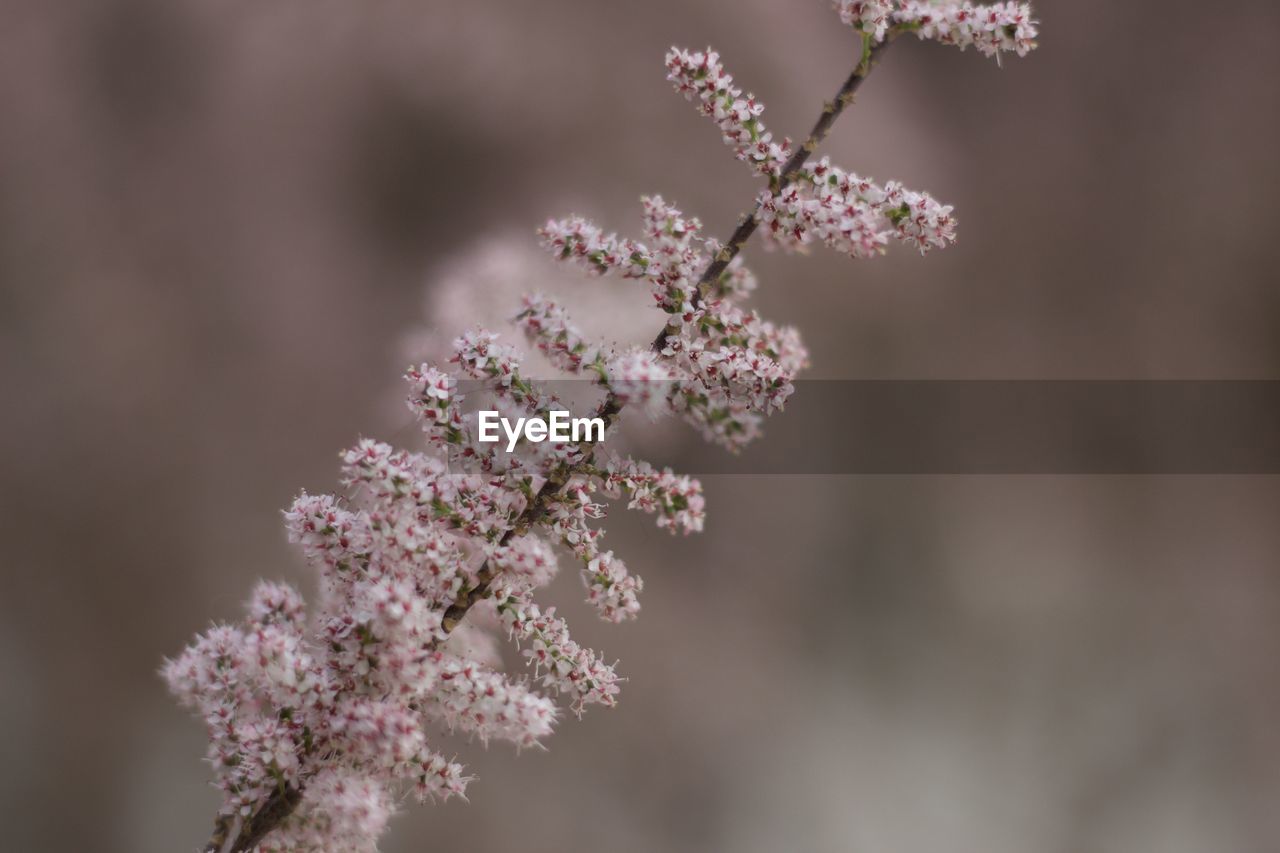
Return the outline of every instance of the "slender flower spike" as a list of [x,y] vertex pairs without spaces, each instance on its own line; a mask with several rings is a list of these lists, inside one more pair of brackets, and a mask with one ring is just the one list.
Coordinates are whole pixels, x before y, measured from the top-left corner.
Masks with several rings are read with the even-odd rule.
[[498,614],[511,636],[525,646],[523,654],[544,685],[572,698],[571,709],[580,716],[587,704],[615,705],[620,680],[612,666],[604,663],[591,651],[580,646],[569,637],[567,624],[555,614],[554,608],[543,612],[535,602],[511,589],[500,587],[493,592]]
[[627,458],[613,460],[607,465],[605,473],[605,489],[613,497],[626,496],[629,500],[628,507],[657,515],[657,525],[673,532],[687,533],[702,531],[705,517],[705,505],[700,482],[689,477],[675,475],[670,469],[656,470],[647,462]]
[[699,53],[673,47],[667,55],[668,79],[678,91],[688,99],[698,101],[700,113],[713,119],[721,130],[725,143],[733,148],[738,159],[748,162],[760,174],[767,177],[776,176],[790,155],[790,139],[777,144],[760,119],[764,107],[749,94],[744,97],[741,89],[734,85],[733,78],[723,67],[718,53],[709,48]]
[[759,200],[759,216],[770,244],[788,250],[801,249],[815,241],[856,258],[869,258],[883,253],[889,238],[894,237],[924,253],[933,248],[944,248],[955,241],[955,223],[951,206],[941,204],[927,193],[910,190],[895,181],[882,186],[832,165],[826,157],[813,166],[800,170],[794,183],[776,196],[763,191]]
[[568,373],[579,373],[585,366],[598,362],[601,357],[601,348],[593,346],[571,322],[565,309],[554,301],[540,294],[529,294],[524,297],[522,309],[515,319],[517,326],[524,332],[526,339],[545,355],[556,368]]
[[458,727],[475,735],[486,745],[492,739],[507,740],[521,747],[533,746],[551,734],[557,713],[554,703],[501,674],[487,669],[471,661],[448,658],[437,652],[436,659],[440,662],[439,699],[435,711],[449,727]]
[[832,4],[843,22],[876,44],[883,42],[891,33],[915,33],[917,37],[965,49],[972,46],[985,56],[998,58],[1001,53],[1010,52],[1022,57],[1035,48],[1038,31],[1029,3],[1005,2],[986,5],[929,0],[833,0]]
[[[557,548],[576,561],[586,600],[607,623],[637,618],[645,584],[606,543],[601,523],[612,501],[653,516],[659,528],[685,534],[703,530],[707,510],[699,481],[611,451],[608,444],[634,412],[681,418],[709,442],[737,453],[762,434],[764,421],[784,408],[810,358],[797,330],[765,320],[747,304],[758,283],[738,252],[757,229],[769,246],[797,251],[818,243],[858,259],[878,257],[895,240],[925,253],[955,240],[953,208],[897,181],[876,182],[809,155],[870,69],[870,50],[905,32],[994,56],[1033,49],[1037,26],[1026,3],[833,2],[841,19],[858,33],[858,65],[804,147],[776,141],[761,120],[763,105],[737,87],[715,51],[672,50],[665,58],[668,80],[718,126],[725,141],[767,183],[728,243],[705,236],[701,222],[659,195],[642,198],[641,242],[609,232],[577,216],[548,221],[537,233],[550,255],[593,274],[641,280],[652,296],[659,336],[648,347],[590,336],[571,320],[569,306],[533,293],[511,309],[522,338],[557,370],[585,380],[587,421],[603,428],[583,436],[551,435],[551,423],[570,408],[525,372],[522,353],[494,333],[475,327],[456,339],[448,362],[409,367],[406,404],[424,432],[425,446],[411,450],[364,438],[341,454],[341,490],[335,494],[299,494],[284,514],[286,533],[317,576],[318,593],[310,608],[293,586],[265,581],[254,588],[241,619],[209,628],[162,668],[161,675],[178,701],[202,720],[209,735],[207,756],[222,803],[206,853],[373,851],[398,803],[463,798],[471,778],[438,742],[449,733],[523,749],[544,744],[565,708],[579,716],[591,705],[616,705],[623,679],[601,653],[580,645],[554,607],[540,601],[558,571]],[[504,672],[500,643],[515,643],[530,670]],[[488,432],[496,415],[508,433],[500,444]]]
[[563,260],[570,260],[580,264],[592,272],[602,274],[617,271],[628,277],[639,277],[644,275],[649,262],[648,251],[643,245],[619,238],[614,234],[605,235],[601,229],[580,217],[569,217],[561,220],[549,220],[538,232],[544,247]]
[[907,0],[894,12],[893,20],[901,31],[913,32],[920,38],[956,46],[963,50],[971,45],[985,56],[998,58],[1001,53],[1010,52],[1022,57],[1036,47],[1037,22],[1033,20],[1030,3],[1006,2],[987,5],[946,2],[937,3]]

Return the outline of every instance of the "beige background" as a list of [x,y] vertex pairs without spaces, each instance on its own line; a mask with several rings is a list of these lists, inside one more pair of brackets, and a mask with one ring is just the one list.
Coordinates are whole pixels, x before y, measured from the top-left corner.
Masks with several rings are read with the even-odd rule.
[[[202,728],[169,702],[154,670],[210,620],[233,617],[256,576],[308,578],[284,540],[278,513],[297,490],[334,487],[337,451],[362,434],[409,438],[391,406],[403,337],[419,322],[430,275],[493,234],[523,234],[547,216],[575,210],[633,229],[641,192],[663,192],[724,234],[755,193],[751,177],[662,78],[666,46],[715,44],[779,133],[801,134],[851,65],[851,37],[819,0],[654,0],[650,3],[336,0],[0,0],[0,374],[3,378],[0,646],[0,812],[5,850],[188,851],[206,836],[216,796],[205,784]],[[472,803],[413,809],[395,822],[386,850],[952,853],[1273,851],[1280,848],[1277,626],[1280,486],[1274,478],[852,477],[709,480],[706,535],[672,541],[635,516],[610,519],[612,542],[648,581],[642,620],[616,630],[590,621],[571,576],[555,590],[583,638],[620,657],[629,681],[619,710],[565,723],[545,754],[474,749]],[[929,190],[958,207],[961,243],[924,260],[903,249],[874,262],[748,254],[763,279],[762,309],[805,330],[819,377],[1259,378],[1280,372],[1275,84],[1280,68],[1274,3],[1045,1],[1042,50],[1002,69],[976,55],[912,42],[893,47],[827,148],[845,167]]]

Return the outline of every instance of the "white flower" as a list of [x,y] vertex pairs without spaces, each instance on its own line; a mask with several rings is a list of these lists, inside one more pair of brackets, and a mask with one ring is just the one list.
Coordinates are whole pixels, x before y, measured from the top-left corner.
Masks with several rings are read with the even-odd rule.
[[834,0],[833,4],[843,23],[852,27],[857,31],[870,36],[874,42],[882,42],[886,35],[895,4],[884,0]]

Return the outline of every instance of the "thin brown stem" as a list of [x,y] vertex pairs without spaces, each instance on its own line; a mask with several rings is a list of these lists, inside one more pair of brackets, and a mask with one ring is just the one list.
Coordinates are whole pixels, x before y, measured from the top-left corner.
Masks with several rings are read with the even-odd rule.
[[[775,197],[794,182],[816,148],[826,137],[837,118],[853,103],[855,94],[889,41],[885,40],[871,50],[844,82],[833,100],[827,103],[806,139],[794,152],[770,186]],[[274,792],[251,817],[244,821],[228,849],[227,838],[235,827],[226,819],[219,820],[203,853],[247,853],[289,816],[302,800],[302,789],[290,787]],[[591,466],[597,445],[591,442],[576,465],[563,467],[552,475],[532,498],[513,526],[498,541],[504,545],[517,535],[522,535],[546,515],[551,503],[573,476]],[[749,240],[759,225],[756,209],[744,216],[731,236],[700,276],[694,295],[694,305],[700,304],[705,291],[715,283]],[[487,560],[477,572],[475,584],[463,590],[443,615],[442,626],[445,633],[451,633],[476,603],[490,596],[498,570]],[[614,425],[626,403],[610,391],[595,414],[606,421],[606,430]],[[666,325],[653,342],[651,347],[658,352],[664,348],[671,327]]]
[[227,817],[220,818],[216,825],[214,834],[204,849],[204,853],[247,853],[252,850],[272,831],[296,809],[302,798],[302,789],[289,786],[279,788],[250,816],[243,820],[228,847],[228,833],[236,827]]

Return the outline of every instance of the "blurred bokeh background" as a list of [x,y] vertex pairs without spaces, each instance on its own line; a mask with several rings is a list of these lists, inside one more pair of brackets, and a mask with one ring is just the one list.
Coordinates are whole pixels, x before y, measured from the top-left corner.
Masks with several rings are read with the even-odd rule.
[[[451,303],[430,294],[488,239],[527,239],[545,217],[575,211],[633,230],[641,193],[663,192],[723,236],[756,192],[751,177],[662,77],[666,47],[713,43],[779,134],[801,135],[851,66],[852,37],[819,0],[668,0],[606,4],[581,0],[0,0],[0,374],[1,380],[0,813],[6,850],[189,851],[206,838],[217,796],[206,785],[203,726],[172,705],[154,671],[212,619],[234,618],[255,577],[310,578],[284,539],[278,512],[300,488],[333,489],[338,451],[360,435],[412,439],[392,405],[406,334],[468,312],[466,288]],[[470,803],[411,809],[393,824],[386,851],[855,851],[859,853],[1191,853],[1280,850],[1280,484],[1272,477],[720,477],[706,481],[710,518],[705,535],[676,541],[619,512],[608,522],[613,545],[648,582],[642,619],[617,629],[592,622],[571,575],[555,591],[583,639],[620,658],[629,680],[619,709],[565,722],[544,754],[458,746],[478,775]],[[764,313],[803,328],[820,378],[1275,378],[1280,373],[1278,7],[1268,2],[1041,0],[1042,49],[1003,68],[974,54],[908,41],[891,49],[826,148],[841,165],[931,191],[958,208],[960,243],[923,260],[905,249],[859,264],[822,252],[797,260],[750,251]],[[625,283],[569,279],[567,286],[609,291],[628,319],[645,300]]]

